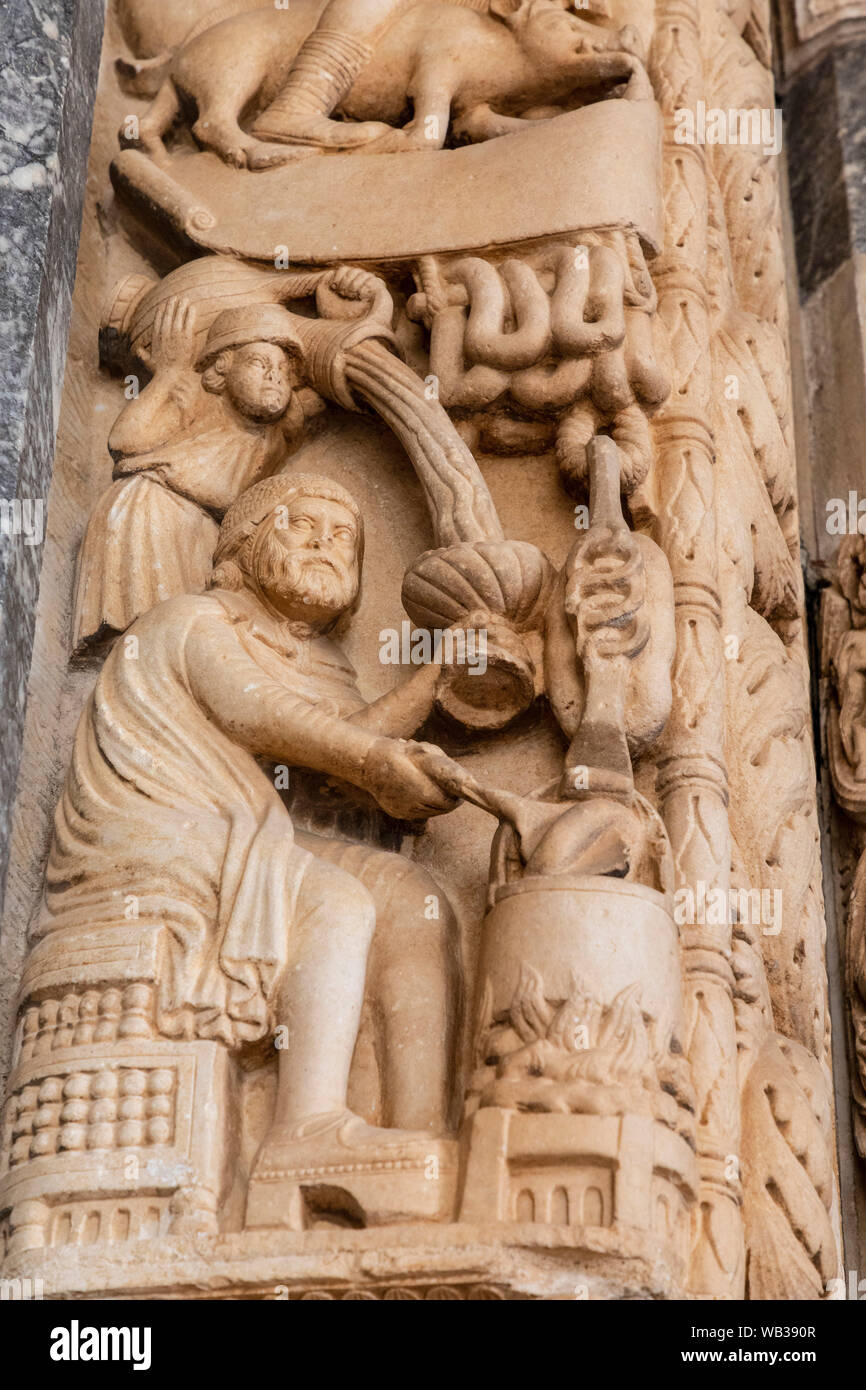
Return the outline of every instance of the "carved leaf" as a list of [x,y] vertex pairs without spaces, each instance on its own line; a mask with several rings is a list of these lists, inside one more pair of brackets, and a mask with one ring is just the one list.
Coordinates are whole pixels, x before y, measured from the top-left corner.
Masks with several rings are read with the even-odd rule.
[[828,1132],[815,1099],[825,1090],[819,1063],[801,1046],[772,1034],[766,1041],[746,1081],[743,1098],[743,1183],[747,1254],[747,1286],[750,1299],[820,1299],[838,1270],[838,1254],[829,1212],[835,1190]]

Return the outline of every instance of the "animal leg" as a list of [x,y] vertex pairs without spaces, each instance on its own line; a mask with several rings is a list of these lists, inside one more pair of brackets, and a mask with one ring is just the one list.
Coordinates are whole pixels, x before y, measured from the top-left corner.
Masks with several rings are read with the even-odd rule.
[[130,138],[124,125],[119,132],[121,147],[137,147],[158,161],[166,159],[167,153],[163,138],[180,115],[181,107],[180,99],[174,83],[169,76],[164,82],[152,103],[139,122],[137,139]]
[[455,120],[453,127],[455,137],[477,143],[524,130],[539,123],[530,119],[499,114],[488,105],[484,104],[467,111]]
[[258,143],[243,131],[232,111],[216,109],[209,109],[206,113],[202,112],[192,128],[192,132],[197,142],[205,149],[215,152],[226,162],[239,168],[246,167],[248,160],[248,151]]
[[384,134],[364,147],[362,153],[392,153],[442,149],[448,136],[451,114],[451,93],[435,81],[427,81],[421,76],[408,93],[413,104],[414,114],[412,120],[401,129],[390,129]]

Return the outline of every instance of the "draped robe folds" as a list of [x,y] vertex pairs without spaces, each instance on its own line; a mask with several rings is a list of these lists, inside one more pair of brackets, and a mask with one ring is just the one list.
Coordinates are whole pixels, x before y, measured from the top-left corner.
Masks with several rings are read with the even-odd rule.
[[[295,842],[291,818],[273,783],[255,760],[254,754],[342,775],[360,785],[372,735],[345,720],[364,706],[351,667],[329,638],[296,639],[286,625],[267,617],[249,595],[218,592],[169,600],[140,620],[110,654],[78,726],[71,765],[57,813],[37,938],[68,929],[124,923],[132,933],[144,925],[162,924],[164,945],[157,982],[157,1026],[167,1036],[214,1038],[231,1045],[260,1040],[272,1026],[274,994],[287,960],[292,917],[310,855]],[[134,901],[137,918],[127,921],[129,901]]]
[[123,632],[133,620],[162,601],[184,593],[202,592],[208,583],[218,532],[216,521],[248,486],[277,471],[289,456],[281,423],[244,422],[224,401],[199,387],[194,422],[184,421],[173,436],[147,453],[123,456],[116,464],[113,483],[98,501],[87,526],[79,558],[75,610],[75,643],[95,635],[104,627]]

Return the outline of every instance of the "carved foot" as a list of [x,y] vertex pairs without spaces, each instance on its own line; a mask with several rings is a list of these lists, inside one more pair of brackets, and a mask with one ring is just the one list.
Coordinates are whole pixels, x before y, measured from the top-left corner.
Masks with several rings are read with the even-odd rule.
[[265,143],[256,141],[247,147],[245,161],[248,168],[257,171],[297,162],[323,153],[322,148],[314,145],[287,145]]
[[406,1155],[415,1150],[427,1152],[431,1143],[431,1136],[423,1131],[379,1128],[367,1124],[349,1109],[304,1119],[290,1126],[272,1128],[256,1162],[256,1173],[274,1168],[283,1169],[296,1161],[305,1167],[312,1163],[349,1163],[353,1156],[371,1150],[397,1150]]
[[207,117],[202,116],[193,126],[192,132],[199,145],[204,149],[215,153],[226,163],[237,168],[247,168],[249,156],[255,150],[257,142],[250,139],[236,122],[211,116]]
[[377,122],[349,122],[335,121],[323,116],[306,112],[293,113],[283,112],[277,113],[273,109],[266,112],[254,123],[251,134],[258,140],[290,146],[310,146],[321,149],[349,150],[366,145],[391,131],[391,126]]
[[362,1227],[397,1221],[446,1219],[452,1214],[456,1182],[456,1141],[436,1139],[422,1132],[373,1128],[348,1110],[312,1118],[283,1129],[272,1130],[258,1155],[250,1181],[246,1227],[286,1226],[298,1230],[323,1222]]
[[248,166],[248,150],[242,146],[233,146],[217,152],[225,163],[235,168],[242,169]]
[[385,133],[364,146],[360,152],[366,154],[404,153],[436,150],[442,147],[443,139],[439,138],[435,139],[428,135],[425,127],[411,123],[405,127],[397,129],[386,127]]

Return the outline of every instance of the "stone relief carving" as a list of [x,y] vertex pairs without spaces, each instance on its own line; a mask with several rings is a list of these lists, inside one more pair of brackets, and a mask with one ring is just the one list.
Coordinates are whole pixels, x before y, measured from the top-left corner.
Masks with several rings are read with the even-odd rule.
[[863,20],[863,9],[858,0],[786,0],[785,15],[788,22],[793,28],[799,41],[803,43],[821,36],[843,22]]
[[[637,48],[641,42],[634,27],[614,33],[569,12],[555,0],[352,0],[303,0],[286,11],[265,7],[197,25],[172,57],[154,101],[140,123],[138,145],[158,160],[165,156],[164,135],[190,105],[197,115],[191,130],[198,144],[235,166],[264,169],[319,151],[348,148],[376,154],[443,147],[451,131],[457,140],[482,141],[520,129],[527,118],[510,112],[563,109],[583,91],[624,84],[626,98],[652,95]],[[246,111],[256,115],[248,132],[238,123]],[[411,106],[412,120],[399,125],[406,106]],[[345,119],[331,119],[337,108]]]
[[866,974],[864,970],[864,943],[866,939],[866,898],[863,827],[866,808],[862,755],[864,702],[864,627],[866,623],[864,572],[864,538],[857,533],[844,536],[840,543],[834,584],[823,591],[821,615],[822,671],[828,686],[826,748],[833,794],[849,821],[852,876],[849,880],[846,929],[843,958],[852,1043],[851,1079],[855,1141],[861,1158],[866,1154],[866,1087]]
[[159,306],[155,316],[148,359],[154,372],[149,385],[123,408],[109,439],[117,479],[94,513],[81,550],[75,625],[75,645],[107,633],[121,632],[161,600],[205,588],[216,539],[215,513],[221,515],[246,485],[275,470],[306,423],[302,407],[295,397],[292,378],[302,360],[302,345],[289,315],[277,305],[224,311],[213,323],[205,344],[201,374],[196,373],[195,307],[176,295]]
[[[203,1267],[236,1241],[231,1287],[266,1293],[244,1251],[249,1231],[280,1261],[326,1247],[362,1264],[336,1282],[324,1264],[289,1282],[293,1298],[570,1298],[577,1278],[603,1297],[823,1298],[839,1264],[821,902],[805,669],[776,173],[760,149],[679,145],[673,113],[701,99],[772,105],[770,74],[743,33],[756,15],[661,0],[653,16],[624,0],[582,13],[554,0],[374,0],[164,7],[119,0],[109,43],[119,85],[105,93],[94,155],[116,190],[110,277],[98,323],[101,390],[113,390],[114,420],[82,514],[70,652],[84,702],[62,735],[59,803],[23,972],[0,1167],[8,1268],[48,1260],[57,1290],[128,1288],[130,1241],[150,1242],[136,1288],[181,1297],[170,1253],[194,1232]],[[364,1274],[364,1251],[387,1248],[395,1224],[427,1253],[397,1281]],[[839,742],[858,780],[859,663],[845,644]],[[543,1249],[553,1228],[565,1272],[510,1276],[494,1246],[502,1232],[525,1253]],[[386,682],[374,635],[407,614],[413,671]],[[430,1234],[487,1251],[483,1278],[437,1254]],[[784,907],[769,923],[748,909],[778,891]],[[709,892],[722,913],[682,910]]]

